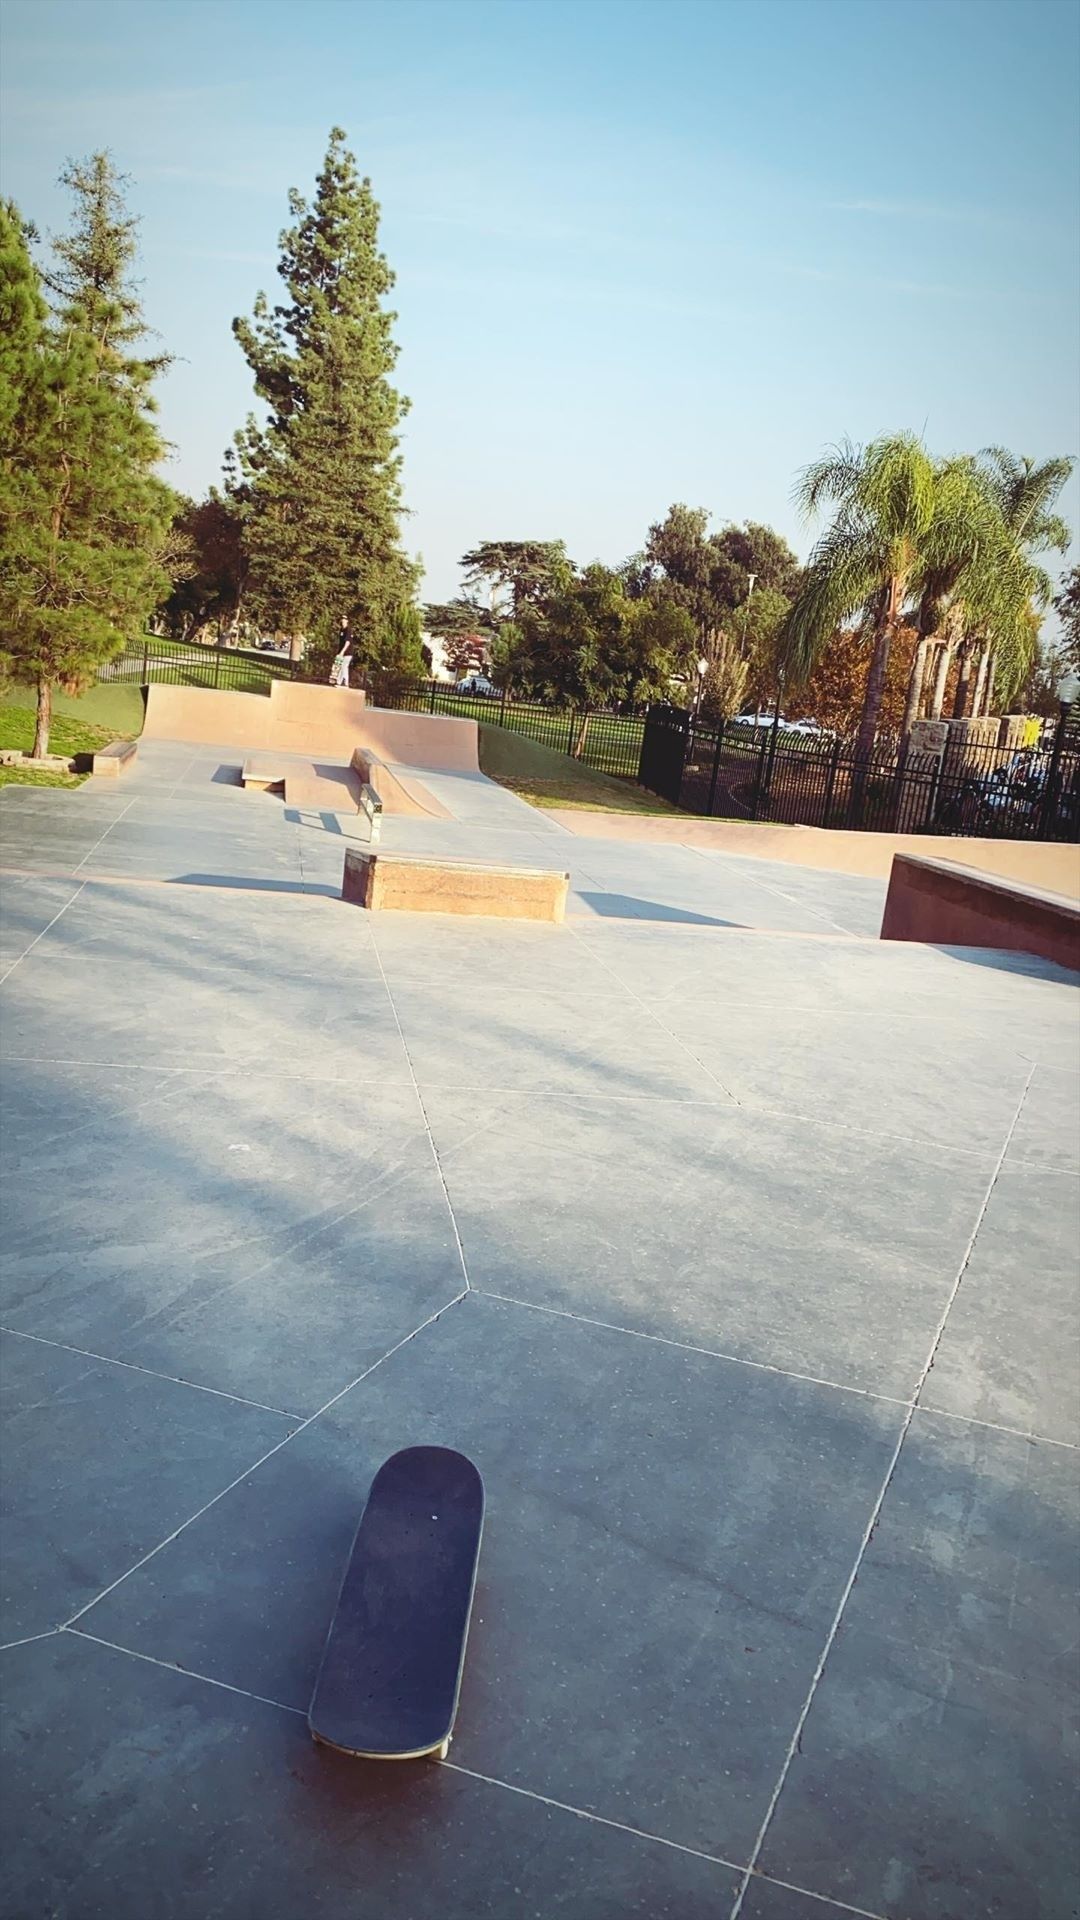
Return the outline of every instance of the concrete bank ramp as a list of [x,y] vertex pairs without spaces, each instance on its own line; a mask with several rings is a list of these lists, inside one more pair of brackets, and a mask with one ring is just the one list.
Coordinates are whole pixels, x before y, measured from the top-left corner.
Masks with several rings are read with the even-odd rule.
[[368,707],[364,692],[274,680],[269,696],[156,684],[149,686],[143,737],[322,756],[348,763],[356,747],[368,747],[390,766],[458,772],[478,772],[478,729],[475,720],[409,713]]

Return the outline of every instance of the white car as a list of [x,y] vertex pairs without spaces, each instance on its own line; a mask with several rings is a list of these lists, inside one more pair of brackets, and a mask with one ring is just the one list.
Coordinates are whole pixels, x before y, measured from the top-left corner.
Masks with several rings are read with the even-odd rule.
[[454,691],[496,697],[499,691],[483,673],[475,673],[467,676],[455,683]]

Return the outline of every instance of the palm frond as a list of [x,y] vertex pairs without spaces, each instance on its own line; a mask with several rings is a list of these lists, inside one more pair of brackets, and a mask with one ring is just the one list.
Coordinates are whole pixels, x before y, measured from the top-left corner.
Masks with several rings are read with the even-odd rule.
[[805,518],[812,518],[827,501],[842,502],[851,498],[858,486],[862,460],[862,450],[846,437],[818,460],[807,465],[798,475],[793,491],[793,499]]
[[803,684],[840,624],[865,605],[880,583],[880,571],[866,545],[833,529],[819,542],[803,577],[802,586],[786,617],[777,638],[777,659],[790,685]]
[[1021,545],[1036,551],[1049,547],[1063,549],[1068,543],[1068,530],[1062,520],[1051,511],[1075,464],[1071,456],[1056,456],[1038,463],[1029,456],[1018,457],[1002,447],[990,447],[982,450],[979,458],[984,476],[1014,537]]

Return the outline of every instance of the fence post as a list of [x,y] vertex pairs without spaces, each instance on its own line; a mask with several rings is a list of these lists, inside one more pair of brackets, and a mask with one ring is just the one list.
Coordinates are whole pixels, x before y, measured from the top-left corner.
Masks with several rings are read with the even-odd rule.
[[718,726],[706,812],[708,816],[712,816],[714,809],[715,798],[725,734],[726,721],[721,717]]
[[506,684],[501,691],[499,725],[505,728],[506,722],[508,695],[508,690]]
[[768,807],[771,802],[772,784],[777,745],[779,726],[779,697],[777,707],[777,714],[769,735],[767,771],[765,790],[766,803]]
[[566,750],[568,756],[572,758],[574,743],[575,719],[575,713],[572,707],[569,712],[568,731],[568,742]]
[[758,819],[766,757],[768,749],[768,736],[764,736],[761,741],[757,771],[751,805],[750,819],[754,820]]
[[834,743],[829,765],[821,826],[828,827],[834,796],[836,781],[843,743],[838,737]]
[[148,683],[148,660],[149,654],[148,639],[144,634],[143,661],[143,665],[142,680],[144,684]]
[[1038,820],[1038,834],[1040,838],[1047,838],[1056,818],[1061,781],[1060,774],[1060,762],[1070,710],[1069,705],[1062,701],[1059,705],[1059,712]]
[[436,682],[433,677],[430,684],[430,701],[429,710],[430,714],[434,715],[436,708]]
[[221,655],[220,651],[215,651],[215,665],[214,684],[216,690],[220,687],[221,665]]

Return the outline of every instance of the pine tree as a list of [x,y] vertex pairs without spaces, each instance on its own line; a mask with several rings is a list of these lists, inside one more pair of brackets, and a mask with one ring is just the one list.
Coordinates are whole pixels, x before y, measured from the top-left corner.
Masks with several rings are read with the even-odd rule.
[[54,685],[79,686],[140,627],[164,584],[156,558],[169,520],[172,496],[153,471],[164,449],[139,397],[146,385],[129,378],[106,332],[91,332],[72,297],[63,315],[50,319],[27,243],[27,231],[13,206],[0,209],[0,293],[5,343],[0,363],[0,509],[4,515],[0,553],[0,652],[6,672],[38,687],[34,755],[47,753]]
[[84,330],[96,344],[101,374],[119,391],[126,391],[135,404],[154,410],[149,388],[154,377],[169,366],[171,357],[163,354],[148,356],[134,350],[150,333],[131,271],[137,256],[138,218],[129,214],[124,197],[129,177],[118,173],[108,151],[99,151],[84,162],[68,162],[60,176],[60,184],[71,190],[76,212],[70,233],[52,237],[53,264],[42,276],[59,316]]
[[252,598],[269,625],[328,644],[345,615],[353,629],[359,662],[380,665],[383,632],[394,609],[413,600],[416,571],[400,548],[401,491],[398,428],[409,403],[389,383],[398,353],[391,334],[395,315],[383,307],[395,279],[377,245],[379,211],[367,179],[361,179],[341,129],[334,128],[311,206],[294,189],[288,198],[294,224],[281,234],[279,272],[289,303],[272,308],[260,293],[252,320],[236,319],[232,326],[270,415],[263,426],[250,417],[229,459],[229,490],[244,512]]

